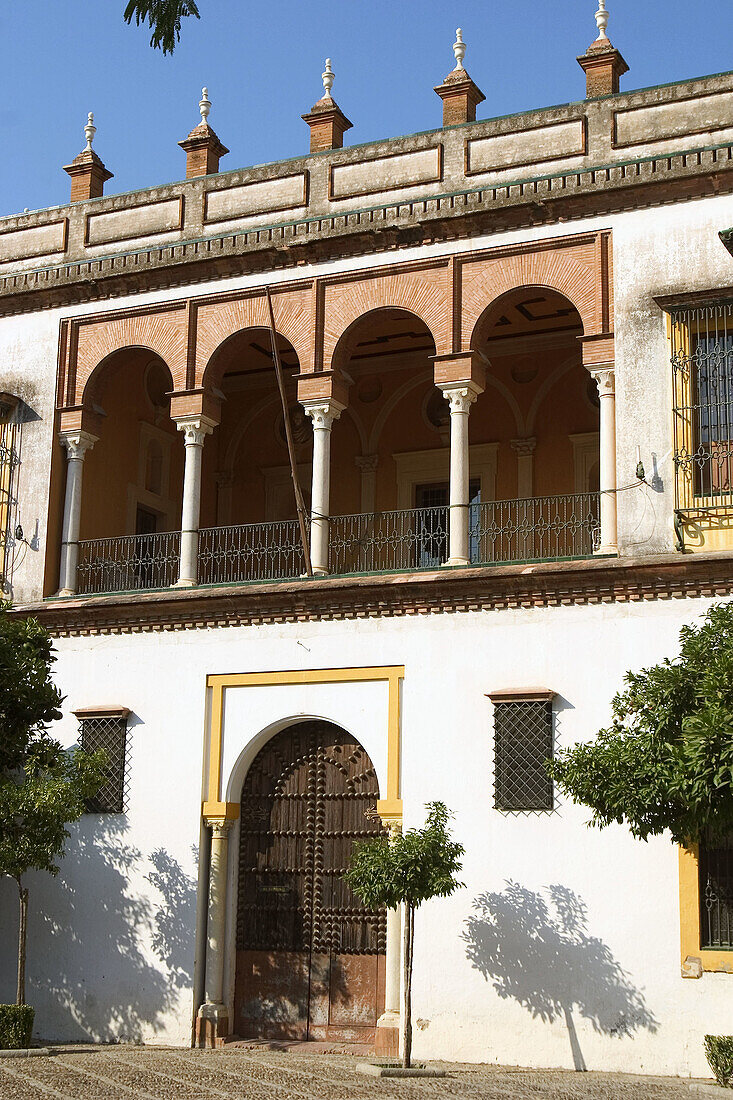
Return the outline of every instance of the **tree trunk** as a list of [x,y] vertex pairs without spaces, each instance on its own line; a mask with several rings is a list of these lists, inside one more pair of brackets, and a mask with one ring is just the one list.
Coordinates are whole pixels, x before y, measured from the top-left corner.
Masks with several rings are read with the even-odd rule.
[[25,1005],[25,972],[28,904],[28,888],[23,887],[21,879],[17,878],[17,882],[19,894],[19,922],[18,945],[17,980],[16,1004]]
[[411,1068],[412,1031],[411,1014],[411,994],[414,930],[414,907],[406,902],[404,912],[403,959],[404,991],[404,1019],[403,1052],[402,1064],[404,1068]]

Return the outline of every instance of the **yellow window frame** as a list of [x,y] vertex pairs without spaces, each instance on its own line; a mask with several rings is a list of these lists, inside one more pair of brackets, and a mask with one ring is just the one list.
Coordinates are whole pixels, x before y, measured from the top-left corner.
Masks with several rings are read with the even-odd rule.
[[690,844],[689,847],[679,847],[680,936],[682,973],[684,977],[697,977],[694,966],[690,966],[690,960],[699,959],[703,971],[733,973],[733,950],[701,948],[699,872],[699,844]]

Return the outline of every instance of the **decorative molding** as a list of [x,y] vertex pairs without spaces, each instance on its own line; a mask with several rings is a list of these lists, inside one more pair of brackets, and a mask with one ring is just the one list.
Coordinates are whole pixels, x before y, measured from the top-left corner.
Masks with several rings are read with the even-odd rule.
[[217,426],[215,422],[204,416],[196,416],[188,418],[176,418],[176,422],[178,430],[184,432],[184,445],[202,447],[206,436],[212,433],[214,428]]
[[481,390],[477,387],[471,384],[459,383],[459,384],[446,387],[441,387],[441,391],[449,404],[451,415],[456,414],[468,414],[471,406],[476,400]]
[[730,553],[712,552],[685,556],[673,553],[634,559],[599,557],[572,562],[554,562],[442,570],[393,577],[325,577],[299,581],[170,590],[146,594],[136,593],[90,597],[53,598],[16,609],[13,613],[38,618],[54,637],[105,635],[311,621],[338,621],[491,610],[639,602],[660,599],[720,598],[733,594]]
[[329,211],[306,218],[170,243],[156,243],[120,254],[79,258],[39,268],[0,274],[0,314],[10,314],[109,297],[120,292],[133,293],[253,272],[296,268],[301,262],[374,252],[376,243],[384,249],[414,246],[416,227],[422,244],[535,225],[563,221],[730,192],[733,188],[733,143],[727,142],[635,159],[415,198],[386,202],[359,210]]
[[87,451],[92,449],[99,437],[93,435],[85,431],[81,430],[63,431],[59,432],[59,438],[60,444],[66,448],[69,461],[79,460],[83,461],[85,455]]
[[603,367],[593,367],[589,372],[598,385],[599,395],[602,399],[615,396],[615,370],[613,366],[605,366]]
[[312,419],[314,431],[321,430],[330,431],[332,427],[333,422],[338,419],[346,406],[334,400],[323,402],[312,402],[300,401],[303,407],[306,415]]

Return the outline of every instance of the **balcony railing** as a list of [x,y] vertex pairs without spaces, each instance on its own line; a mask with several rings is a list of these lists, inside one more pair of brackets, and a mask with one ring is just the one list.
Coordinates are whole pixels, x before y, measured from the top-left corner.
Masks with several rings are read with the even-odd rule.
[[497,501],[473,505],[470,509],[470,540],[471,560],[477,564],[591,556],[600,544],[600,492],[587,492],[573,495]]
[[79,541],[78,546],[77,591],[82,594],[151,589],[168,587],[176,582],[178,576],[180,549],[180,532],[163,532],[159,533]]
[[360,514],[332,517],[330,521],[330,572],[337,573],[372,572],[434,568],[446,561],[448,550],[448,506],[389,511],[376,514]]
[[[600,542],[600,493],[584,493],[565,496],[532,498],[476,504],[469,506],[469,546],[471,563],[476,564],[592,556]],[[449,557],[449,507],[441,506],[330,517],[329,569],[335,575],[439,568]],[[305,574],[305,561],[297,520],[209,528],[198,531],[198,584],[215,584],[292,579]],[[179,572],[180,532],[161,533],[81,541],[78,545],[78,592],[82,594],[162,588],[175,584]]]
[[306,569],[299,528],[297,519],[262,523],[200,529],[198,557],[199,584],[217,584],[259,580],[273,580],[295,578],[305,573]]

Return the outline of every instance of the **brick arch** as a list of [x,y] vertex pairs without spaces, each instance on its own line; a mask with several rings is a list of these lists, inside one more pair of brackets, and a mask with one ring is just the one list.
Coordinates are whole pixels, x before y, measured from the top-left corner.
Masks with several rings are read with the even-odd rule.
[[597,332],[601,326],[598,305],[600,294],[598,276],[591,259],[586,263],[560,249],[498,258],[475,265],[466,265],[462,289],[462,308],[461,331],[462,347],[475,348],[488,314],[496,304],[497,300],[512,291],[524,288],[546,288],[560,293],[579,311],[585,335]]
[[167,313],[112,318],[85,324],[79,328],[76,361],[74,398],[69,403],[82,404],[88,383],[98,367],[115,352],[128,348],[143,348],[160,357],[170,371],[175,389],[186,389],[186,357],[187,345],[185,312],[173,314]]
[[175,383],[170,368],[164,359],[153,349],[145,345],[125,345],[106,356],[98,363],[85,382],[79,403],[89,409],[97,402],[94,389],[98,384],[105,369],[112,359],[121,355],[125,352],[145,351],[156,357],[166,369],[170,378],[170,388],[175,390]]
[[[209,385],[210,378],[207,374],[216,351],[232,336],[245,329],[270,328],[270,319],[265,292],[242,299],[207,303],[197,309],[197,324],[195,386]],[[313,346],[311,295],[310,287],[277,293],[273,291],[273,310],[277,332],[289,341],[295,350],[302,371],[312,370]]]
[[385,309],[401,309],[411,314],[424,323],[432,335],[436,348],[436,354],[447,353],[451,347],[451,312],[447,268],[442,267],[421,271],[393,272],[351,282],[337,283],[327,287],[325,297],[323,363],[325,369],[338,366],[348,342],[348,333],[354,324],[369,313]]

